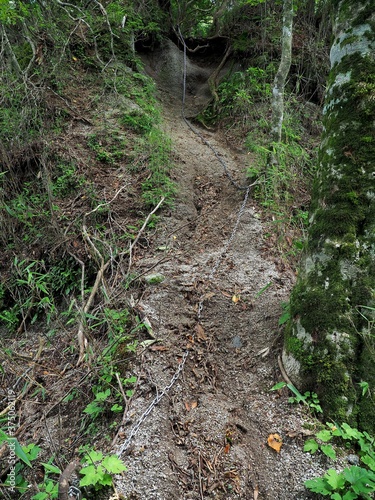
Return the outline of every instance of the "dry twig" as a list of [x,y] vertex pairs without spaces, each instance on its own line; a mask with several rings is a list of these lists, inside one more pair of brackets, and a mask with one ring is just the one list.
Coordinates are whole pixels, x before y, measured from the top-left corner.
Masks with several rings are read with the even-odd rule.
[[134,241],[130,244],[129,249],[129,256],[128,273],[129,275],[130,271],[132,263],[132,253],[135,246],[139,240],[147,225],[152,215],[158,210],[165,199],[165,197],[162,197],[161,199],[154,209],[149,213],[144,222],[137,236]]

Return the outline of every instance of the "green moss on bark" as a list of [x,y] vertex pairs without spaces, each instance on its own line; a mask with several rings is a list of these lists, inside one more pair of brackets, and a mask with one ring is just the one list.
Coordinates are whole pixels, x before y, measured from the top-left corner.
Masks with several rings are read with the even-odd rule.
[[[373,161],[375,154],[374,128],[375,114],[375,65],[374,26],[370,18],[371,14],[365,1],[343,0],[338,5],[335,43],[330,55],[332,64],[325,106],[324,130],[319,158],[319,168],[313,189],[309,235],[305,263],[291,297],[291,323],[288,327],[285,339],[286,360],[291,358],[296,361],[290,365],[298,368],[303,390],[312,389],[317,391],[327,416],[356,423],[370,431],[375,432],[375,350],[370,345],[368,332],[372,327],[364,317],[358,305],[374,307],[375,273],[375,169]],[[374,397],[361,397],[360,380],[368,382]]]

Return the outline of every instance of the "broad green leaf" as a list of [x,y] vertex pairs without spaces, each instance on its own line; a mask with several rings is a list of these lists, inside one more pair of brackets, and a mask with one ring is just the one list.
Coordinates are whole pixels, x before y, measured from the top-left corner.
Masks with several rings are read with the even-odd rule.
[[342,474],[338,474],[336,470],[330,468],[324,476],[328,483],[332,488],[334,490],[339,490],[343,488],[346,482],[346,481]]
[[335,436],[342,436],[342,432],[338,424],[334,423],[333,425],[331,422],[327,422],[326,424],[331,430],[332,435]]
[[51,464],[45,463],[42,462],[43,467],[44,465],[45,470],[56,474],[61,474],[61,470],[57,467]]
[[105,390],[107,391],[102,392],[98,392],[95,397],[97,401],[104,401],[109,397],[111,392],[110,389]]
[[290,398],[289,400],[291,403],[291,399],[293,400],[292,402],[296,402],[300,403],[301,402],[308,406],[308,404],[306,400],[307,399],[306,392],[303,396],[295,386],[291,384],[287,384],[287,387],[295,394],[295,398],[294,398]]
[[84,486],[95,485],[101,482],[103,478],[103,474],[101,470],[97,470],[97,469],[94,465],[90,465],[86,467],[85,467],[80,470],[80,474],[84,475],[84,476],[80,481],[80,486]]
[[287,311],[283,313],[282,314],[279,319],[278,325],[281,326],[285,324],[285,323],[289,321],[290,317],[290,313],[291,312]]
[[30,467],[32,467],[32,465],[28,457],[16,438],[9,438],[9,443],[8,441],[9,446],[13,446],[13,445],[10,444],[10,441],[14,441],[14,451],[17,457]]
[[117,413],[122,412],[123,408],[123,407],[119,405],[117,403],[115,404],[111,407],[111,411],[115,413]]
[[323,430],[319,432],[316,435],[317,438],[324,442],[328,442],[332,437],[332,434],[330,430]]
[[363,437],[363,434],[357,429],[350,427],[347,423],[343,423],[341,427],[342,427],[343,433],[343,438],[346,439],[352,439],[352,438],[357,440],[361,437]]
[[315,493],[318,493],[324,496],[326,496],[331,495],[332,491],[332,490],[330,486],[324,478],[313,478],[315,479],[308,480],[304,483],[306,487],[306,488]]
[[57,493],[58,489],[58,484],[56,484],[51,480],[50,479],[46,486],[46,492],[50,493],[54,491],[54,489]]
[[282,381],[280,382],[275,385],[270,389],[271,391],[278,390],[286,386],[287,384],[284,382]]
[[27,454],[29,459],[31,460],[35,460],[41,450],[41,448],[35,444],[33,443],[28,444],[30,445],[23,446],[23,451]]
[[369,387],[369,383],[367,382],[361,382],[357,384],[361,387],[362,391],[362,396],[364,396],[368,391]]
[[365,455],[361,457],[361,461],[366,465],[367,465],[370,470],[374,472],[375,472],[375,461],[374,457],[368,454]]
[[95,418],[101,413],[105,410],[101,407],[99,405],[97,401],[92,401],[94,402],[89,403],[85,409],[84,408],[83,413],[86,413],[93,416]]
[[92,451],[88,452],[86,457],[87,457],[85,461],[88,462],[101,462],[103,459],[103,453],[99,451],[100,452],[98,452],[94,450],[90,450]]
[[333,460],[336,460],[336,453],[332,446],[330,445],[321,445],[321,451],[327,456]]
[[374,442],[374,438],[371,436],[365,431],[364,430],[363,434],[366,439],[370,442],[372,443]]
[[331,497],[332,500],[342,500],[342,496],[338,493],[336,492],[332,494]]
[[0,430],[0,444],[4,441],[8,439],[8,435],[1,429]]
[[112,486],[113,482],[111,475],[107,474],[103,474],[102,478],[100,482],[101,485],[106,486]]
[[123,462],[115,455],[110,455],[112,456],[107,456],[103,459],[102,464],[102,465],[108,472],[112,474],[116,474],[124,471],[127,470],[127,469]]
[[44,500],[49,498],[49,494],[45,492],[39,492],[31,497],[31,500]]
[[368,440],[363,437],[358,440],[358,444],[362,453],[370,453],[370,452],[372,449],[372,444]]
[[317,442],[313,439],[310,439],[306,441],[304,445],[303,451],[308,452],[309,452],[312,454],[313,454],[318,450],[319,446]]
[[373,472],[357,466],[352,466],[348,469],[347,467],[343,472],[345,478],[351,485],[354,492],[358,494],[362,494],[371,492],[375,491],[375,475]]
[[295,395],[298,399],[304,399],[304,397],[302,395],[295,386],[291,384],[287,384],[287,386]]
[[342,500],[354,500],[358,498],[358,495],[355,493],[350,491],[346,493],[345,494],[342,498]]

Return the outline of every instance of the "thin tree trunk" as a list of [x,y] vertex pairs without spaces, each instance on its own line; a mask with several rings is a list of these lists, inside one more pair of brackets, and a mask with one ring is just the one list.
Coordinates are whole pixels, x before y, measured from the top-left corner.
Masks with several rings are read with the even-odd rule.
[[208,84],[212,95],[214,99],[215,103],[217,103],[219,99],[217,92],[218,81],[219,75],[224,66],[232,52],[232,47],[228,44],[226,51],[220,63],[210,76],[208,80]]
[[273,142],[280,142],[281,140],[284,109],[284,93],[285,83],[291,66],[292,50],[293,15],[294,17],[293,4],[293,0],[284,0],[283,7],[283,19],[282,42],[282,49],[280,65],[275,76],[272,92],[272,109],[271,132],[271,138]]

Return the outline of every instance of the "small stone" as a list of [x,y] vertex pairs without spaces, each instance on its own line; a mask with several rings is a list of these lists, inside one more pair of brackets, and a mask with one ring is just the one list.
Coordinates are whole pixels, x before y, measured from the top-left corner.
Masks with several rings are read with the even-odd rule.
[[358,465],[359,463],[359,457],[357,455],[353,454],[349,454],[346,458],[347,462],[352,465]]
[[241,338],[237,335],[233,337],[232,342],[233,347],[237,348],[241,348],[242,346],[242,342]]

